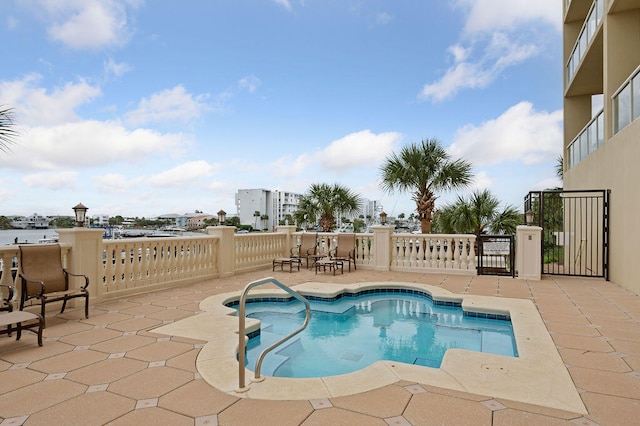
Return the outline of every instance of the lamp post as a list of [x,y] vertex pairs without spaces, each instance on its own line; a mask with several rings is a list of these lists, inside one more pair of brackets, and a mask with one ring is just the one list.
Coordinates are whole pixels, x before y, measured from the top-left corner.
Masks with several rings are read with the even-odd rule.
[[380,217],[381,225],[386,225],[387,218],[387,214],[383,211],[380,213]]
[[528,209],[525,213],[525,222],[527,226],[531,226],[533,224],[534,218],[534,212],[530,209]]
[[86,213],[88,209],[88,208],[81,203],[80,203],[73,207],[73,208],[75,216],[75,226],[78,227],[85,227]]
[[225,211],[221,209],[221,210],[217,212],[218,220],[218,224],[219,226],[223,226],[226,219],[226,213]]

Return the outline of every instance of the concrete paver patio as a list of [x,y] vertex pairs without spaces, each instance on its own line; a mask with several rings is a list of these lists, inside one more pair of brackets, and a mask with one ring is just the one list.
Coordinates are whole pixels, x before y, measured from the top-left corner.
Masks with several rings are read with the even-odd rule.
[[[207,281],[199,284],[119,299],[91,307],[89,319],[84,319],[81,308],[48,317],[44,346],[38,348],[35,335],[27,331],[17,343],[14,337],[0,337],[0,425],[138,424],[201,425],[413,425],[448,424],[501,425],[557,424],[580,425],[634,425],[640,412],[640,298],[613,283],[598,279],[545,276],[542,281],[514,280],[510,278],[482,276],[474,277],[360,270],[342,275],[322,274],[321,278],[312,271],[278,272],[267,268],[260,271]],[[209,386],[199,375],[194,364],[198,353],[206,342],[154,333],[150,330],[199,313],[199,302],[212,295],[241,290],[248,282],[271,275],[287,285],[319,280],[336,283],[397,281],[422,283],[441,287],[455,293],[531,299],[537,307],[588,411],[587,415],[439,388],[430,384],[404,381],[355,395],[318,400],[272,401],[234,397]]]

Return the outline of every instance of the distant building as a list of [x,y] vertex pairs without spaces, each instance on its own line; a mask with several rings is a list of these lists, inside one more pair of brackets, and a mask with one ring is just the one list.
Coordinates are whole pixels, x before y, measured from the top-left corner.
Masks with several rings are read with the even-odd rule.
[[35,213],[28,217],[20,217],[13,220],[10,224],[13,228],[20,229],[47,229],[51,220],[50,218]]
[[[285,222],[288,215],[293,216],[298,207],[303,194],[285,191],[262,189],[240,189],[235,196],[235,202],[240,223],[244,225],[250,225],[258,229],[271,229],[281,223]],[[370,223],[376,223],[379,219],[379,213],[383,210],[379,201],[373,200],[363,199],[361,211],[350,218],[351,220],[359,218],[360,214],[364,215],[366,222],[366,217],[371,216]],[[260,214],[256,216],[256,211]]]
[[189,217],[186,224],[186,229],[191,231],[205,228],[207,225],[204,220],[210,219],[216,217],[208,214],[199,214],[195,215]]
[[[284,221],[287,215],[293,215],[297,208],[302,195],[297,193],[282,191],[273,191],[266,189],[240,189],[235,196],[235,202],[240,223],[244,225],[250,225],[257,229],[271,229]],[[256,216],[256,212],[260,213]]]
[[105,214],[97,214],[92,216],[92,220],[94,225],[99,226],[108,226],[109,222],[110,216]]

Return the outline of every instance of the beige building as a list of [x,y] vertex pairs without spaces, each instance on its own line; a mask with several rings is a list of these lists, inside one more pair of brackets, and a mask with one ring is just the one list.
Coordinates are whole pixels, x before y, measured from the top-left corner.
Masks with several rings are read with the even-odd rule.
[[640,282],[635,264],[640,247],[640,146],[640,0],[558,0],[563,2],[564,108],[564,190],[610,189],[609,224],[609,279],[639,294]]

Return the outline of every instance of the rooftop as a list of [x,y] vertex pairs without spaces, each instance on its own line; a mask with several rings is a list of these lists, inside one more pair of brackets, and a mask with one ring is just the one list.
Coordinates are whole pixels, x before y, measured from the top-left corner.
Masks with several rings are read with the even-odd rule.
[[354,395],[323,399],[278,401],[235,397],[210,386],[196,370],[196,358],[205,341],[165,335],[149,331],[202,312],[198,303],[210,296],[240,290],[250,281],[272,275],[288,286],[321,279],[311,271],[283,272],[265,270],[207,281],[195,285],[119,299],[91,307],[90,319],[84,319],[81,310],[67,310],[66,314],[48,317],[44,346],[38,348],[35,335],[26,331],[20,341],[4,336],[0,338],[0,416],[5,424],[121,424],[224,425],[231,424],[292,425],[357,424],[404,425],[438,424],[510,425],[527,424],[605,425],[633,423],[640,409],[640,298],[613,283],[598,279],[546,276],[540,281],[515,280],[510,278],[481,276],[458,276],[364,270],[340,275],[322,274],[321,281],[340,283],[398,281],[433,285],[455,293],[530,299],[536,306],[588,411],[587,415],[437,387],[432,384],[405,380]]

